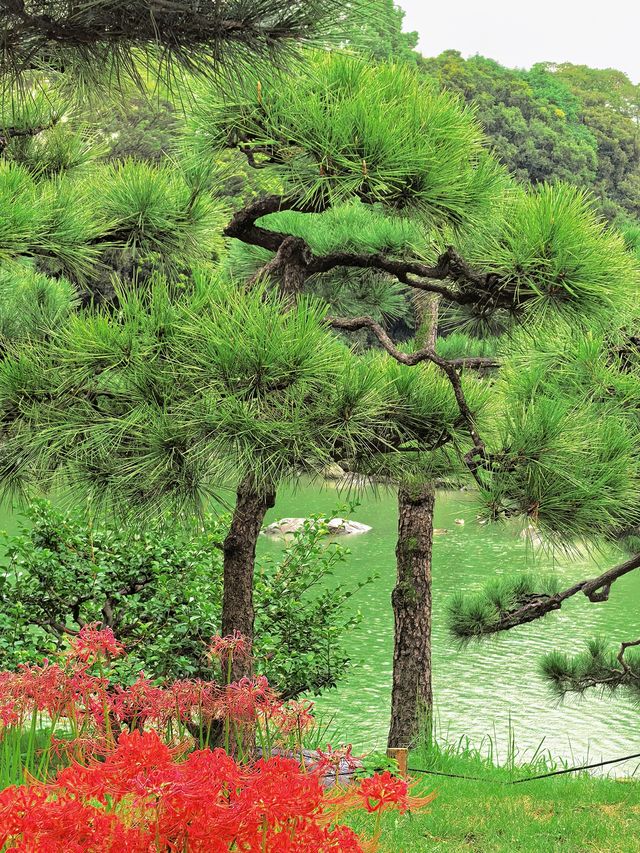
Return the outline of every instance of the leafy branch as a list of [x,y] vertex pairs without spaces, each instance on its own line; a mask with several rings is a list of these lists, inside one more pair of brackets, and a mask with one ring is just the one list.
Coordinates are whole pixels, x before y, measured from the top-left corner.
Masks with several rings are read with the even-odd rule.
[[485,455],[485,445],[476,428],[474,417],[465,397],[460,377],[455,366],[445,359],[437,355],[433,347],[428,346],[413,353],[405,353],[397,348],[391,338],[379,323],[375,322],[371,317],[335,318],[329,317],[328,322],[335,328],[350,331],[356,331],[367,327],[376,337],[387,353],[399,363],[409,366],[413,366],[424,361],[430,361],[441,369],[447,376],[450,382],[463,420],[468,430],[474,445],[475,451],[474,455]]
[[492,590],[487,590],[467,598],[459,597],[450,606],[450,628],[457,637],[464,640],[509,630],[544,617],[549,613],[560,609],[565,601],[582,592],[590,602],[600,603],[608,600],[612,584],[620,578],[640,567],[640,554],[636,554],[629,559],[613,567],[596,577],[582,580],[565,589],[552,593],[537,592],[529,588],[515,588],[521,582],[517,578],[510,596],[506,590],[499,596]]

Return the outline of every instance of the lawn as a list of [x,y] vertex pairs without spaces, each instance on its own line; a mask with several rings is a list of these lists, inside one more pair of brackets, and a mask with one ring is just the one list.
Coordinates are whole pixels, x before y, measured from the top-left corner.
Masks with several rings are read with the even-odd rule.
[[637,853],[640,849],[640,780],[591,776],[586,773],[570,774],[515,785],[505,784],[514,779],[545,772],[554,767],[544,758],[532,764],[511,768],[497,768],[477,754],[449,752],[432,752],[417,752],[410,756],[410,767],[426,767],[443,772],[482,777],[483,781],[413,774],[418,795],[436,790],[437,798],[425,811],[414,815],[399,815],[389,812],[383,820],[382,849],[396,853],[412,853],[416,851],[473,851],[511,853],[517,851],[579,853]]

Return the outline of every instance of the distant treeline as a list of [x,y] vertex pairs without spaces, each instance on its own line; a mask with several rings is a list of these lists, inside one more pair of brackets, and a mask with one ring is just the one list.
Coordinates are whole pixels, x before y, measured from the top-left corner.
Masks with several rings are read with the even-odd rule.
[[446,88],[457,92],[475,108],[498,158],[521,180],[535,182],[565,180],[590,189],[599,201],[602,213],[610,220],[640,219],[640,85],[634,85],[624,73],[613,69],[594,69],[583,65],[539,63],[529,71],[507,68],[488,58],[477,55],[465,61],[457,50],[449,50],[434,58],[426,58],[416,51],[418,32],[403,32],[404,12],[391,0],[372,0],[370,17],[355,45],[375,57],[414,64]]
[[419,63],[426,73],[437,78],[443,87],[459,92],[467,102],[473,103],[497,156],[519,179],[534,182],[564,180],[589,188],[599,200],[602,212],[609,219],[640,218],[640,86],[634,85],[624,73],[611,69],[600,70],[581,65],[540,63],[528,71],[507,68],[490,59],[479,56],[464,60],[458,51],[447,51],[435,58],[420,58]]

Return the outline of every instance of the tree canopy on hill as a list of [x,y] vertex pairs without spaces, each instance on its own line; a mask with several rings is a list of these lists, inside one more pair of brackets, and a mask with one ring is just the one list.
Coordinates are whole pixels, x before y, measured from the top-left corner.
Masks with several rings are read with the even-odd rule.
[[495,61],[479,56],[464,60],[459,52],[450,50],[437,57],[424,60],[422,67],[446,88],[457,92],[468,102],[473,103],[497,156],[518,179],[533,182],[566,180],[594,191],[607,218],[640,216],[640,140],[638,129],[640,90],[621,72],[610,70],[602,71],[584,66],[537,64],[529,71],[505,68]]

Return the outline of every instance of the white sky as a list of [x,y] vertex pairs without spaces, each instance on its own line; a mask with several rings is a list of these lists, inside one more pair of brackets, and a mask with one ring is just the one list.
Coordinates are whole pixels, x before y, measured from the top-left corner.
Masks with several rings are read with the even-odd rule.
[[479,53],[510,67],[528,68],[537,61],[570,62],[600,68],[612,67],[624,71],[636,83],[640,83],[640,0],[527,0],[443,0],[395,0],[406,12],[404,31],[417,30],[420,34],[419,50],[426,56],[434,56],[447,49],[456,49],[466,57]]

